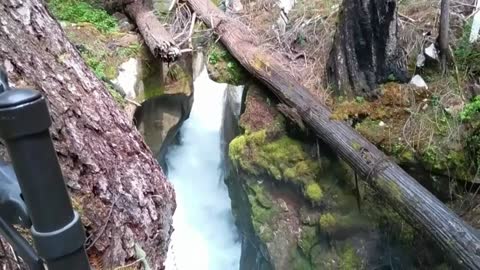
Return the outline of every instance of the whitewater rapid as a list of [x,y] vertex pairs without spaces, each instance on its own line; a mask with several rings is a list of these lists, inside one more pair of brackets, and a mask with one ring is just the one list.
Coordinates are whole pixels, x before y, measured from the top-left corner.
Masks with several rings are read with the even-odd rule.
[[180,144],[169,151],[166,157],[168,168],[168,178],[172,183],[176,192],[177,208],[173,218],[173,226],[175,230],[171,239],[171,244],[165,265],[167,270],[238,270],[241,252],[241,244],[235,227],[231,209],[231,203],[224,180],[222,165],[221,131],[225,98],[226,84],[219,84],[209,79],[205,68],[194,83],[194,102],[189,119],[184,122],[180,130]]

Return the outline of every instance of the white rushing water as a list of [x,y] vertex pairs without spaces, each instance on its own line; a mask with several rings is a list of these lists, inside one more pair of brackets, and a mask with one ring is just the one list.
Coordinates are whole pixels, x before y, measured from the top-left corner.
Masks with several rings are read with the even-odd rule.
[[209,79],[205,68],[194,83],[194,104],[189,119],[183,123],[180,133],[181,143],[167,153],[168,177],[173,184],[176,192],[177,208],[173,218],[174,231],[166,263],[166,270],[239,270],[241,247],[231,211],[231,204],[227,189],[223,179],[221,137],[222,118],[225,95],[226,84],[219,84]]

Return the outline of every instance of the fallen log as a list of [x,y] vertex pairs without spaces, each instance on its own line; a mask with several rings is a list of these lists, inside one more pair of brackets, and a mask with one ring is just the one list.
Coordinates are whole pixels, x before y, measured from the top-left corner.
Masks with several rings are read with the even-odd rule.
[[227,16],[209,1],[201,0],[185,0],[191,8],[206,25],[215,30],[222,42],[236,59],[252,74],[263,83],[284,103],[289,106],[299,114],[304,122],[345,161],[375,189],[380,192],[395,210],[412,225],[428,234],[448,255],[453,262],[466,269],[480,269],[480,240],[476,230],[467,224],[388,157],[344,122],[332,120],[330,110],[323,104],[317,101],[311,93],[282,66],[279,55],[274,51],[263,49],[259,46],[258,41],[249,28],[233,18]]
[[181,55],[181,51],[170,34],[163,26],[154,13],[152,9],[147,6],[142,0],[105,0],[105,6],[109,9],[118,9],[123,8],[129,17],[134,20],[137,27],[150,51],[155,57],[159,57],[166,62],[173,62]]

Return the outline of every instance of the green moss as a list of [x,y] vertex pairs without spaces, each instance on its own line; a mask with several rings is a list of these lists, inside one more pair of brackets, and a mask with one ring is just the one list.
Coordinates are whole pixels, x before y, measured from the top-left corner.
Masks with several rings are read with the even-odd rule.
[[379,144],[385,140],[388,136],[388,132],[385,132],[385,127],[379,125],[379,121],[376,120],[366,119],[360,123],[358,123],[355,127],[356,130],[363,135],[371,142],[375,144]]
[[250,186],[254,193],[256,197],[256,201],[263,207],[269,209],[273,207],[273,204],[272,199],[269,194],[265,192],[264,188],[262,185],[256,184],[258,185],[254,185]]
[[361,259],[358,255],[352,245],[347,244],[345,247],[344,246],[340,255],[340,270],[358,270],[363,269],[363,267]]
[[323,192],[320,186],[316,183],[313,182],[306,185],[305,194],[306,197],[313,202],[317,203],[321,201],[323,197]]
[[112,97],[116,102],[119,105],[123,107],[126,103],[125,99],[116,91],[108,84],[107,83],[107,88]]
[[338,270],[338,264],[340,263],[340,259],[335,251],[327,246],[320,244],[316,244],[311,250],[310,257],[313,265],[312,269],[331,270]]
[[96,27],[99,30],[103,32],[112,32],[117,30],[118,24],[115,18],[102,9],[96,8],[92,5],[86,1],[80,0],[48,0],[48,6],[51,11],[55,17],[59,20],[66,21],[73,23],[90,23]]
[[264,190],[263,186],[255,183],[249,185],[249,192],[248,197],[251,207],[251,218],[253,227],[256,233],[262,241],[267,242],[272,241],[273,237],[273,229],[275,217],[278,215],[279,211],[278,207],[272,203],[271,199]]
[[232,140],[229,147],[229,156],[235,165],[240,167],[250,173],[257,175],[263,173],[267,173],[277,180],[286,180],[298,183],[309,183],[314,181],[320,170],[320,166],[314,161],[310,159],[303,149],[300,143],[286,136],[270,142],[266,142],[267,134],[265,130],[261,130],[256,132],[247,133]]
[[355,211],[351,211],[347,214],[327,213],[320,216],[319,222],[319,226],[321,231],[326,233],[333,237],[338,233],[342,234],[364,230],[368,230],[372,228],[373,223],[364,216],[359,214]]
[[215,43],[209,47],[208,56],[207,67],[212,78],[218,82],[227,83],[235,85],[239,85],[246,81],[248,74],[237,60],[219,43]]
[[361,144],[360,144],[356,141],[351,141],[351,145],[353,148],[354,149],[357,151],[358,151],[362,148]]
[[421,153],[421,162],[430,170],[436,173],[442,174],[447,173],[453,178],[468,181],[473,178],[473,173],[469,170],[470,162],[468,162],[464,151],[449,150],[444,148],[441,148],[435,145],[432,145],[427,148]]
[[301,229],[300,240],[299,238],[298,245],[300,249],[301,249],[304,254],[310,254],[310,252],[313,246],[317,243],[319,239],[317,227],[307,226],[302,226]]
[[327,232],[332,232],[335,228],[337,224],[337,220],[335,216],[330,213],[328,213],[321,216],[319,222],[321,230]]
[[291,269],[294,270],[313,270],[312,266],[309,259],[304,256],[301,252],[296,249],[295,249],[292,255]]
[[[154,58],[147,61],[143,61],[142,74],[142,79],[144,86],[144,97],[138,97],[142,100],[147,100],[157,96],[162,96],[165,92],[165,84],[163,81],[164,74],[163,71],[163,64]],[[149,55],[148,51],[143,53],[146,55]]]

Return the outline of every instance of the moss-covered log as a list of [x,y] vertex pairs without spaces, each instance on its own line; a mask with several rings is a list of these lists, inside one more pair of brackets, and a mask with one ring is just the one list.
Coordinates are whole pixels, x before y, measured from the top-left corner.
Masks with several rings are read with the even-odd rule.
[[325,105],[320,103],[305,87],[294,78],[278,59],[282,57],[276,52],[262,49],[252,31],[235,19],[228,17],[209,1],[199,0],[186,0],[190,6],[208,26],[214,29],[223,43],[231,53],[246,69],[267,86],[279,99],[298,113],[306,124],[325,142],[335,150],[339,156],[349,163],[355,171],[384,196],[399,213],[413,225],[428,234],[445,252],[452,260],[462,267],[469,269],[480,269],[480,239],[476,231],[457,216],[388,157],[344,122],[332,120],[330,111]]

